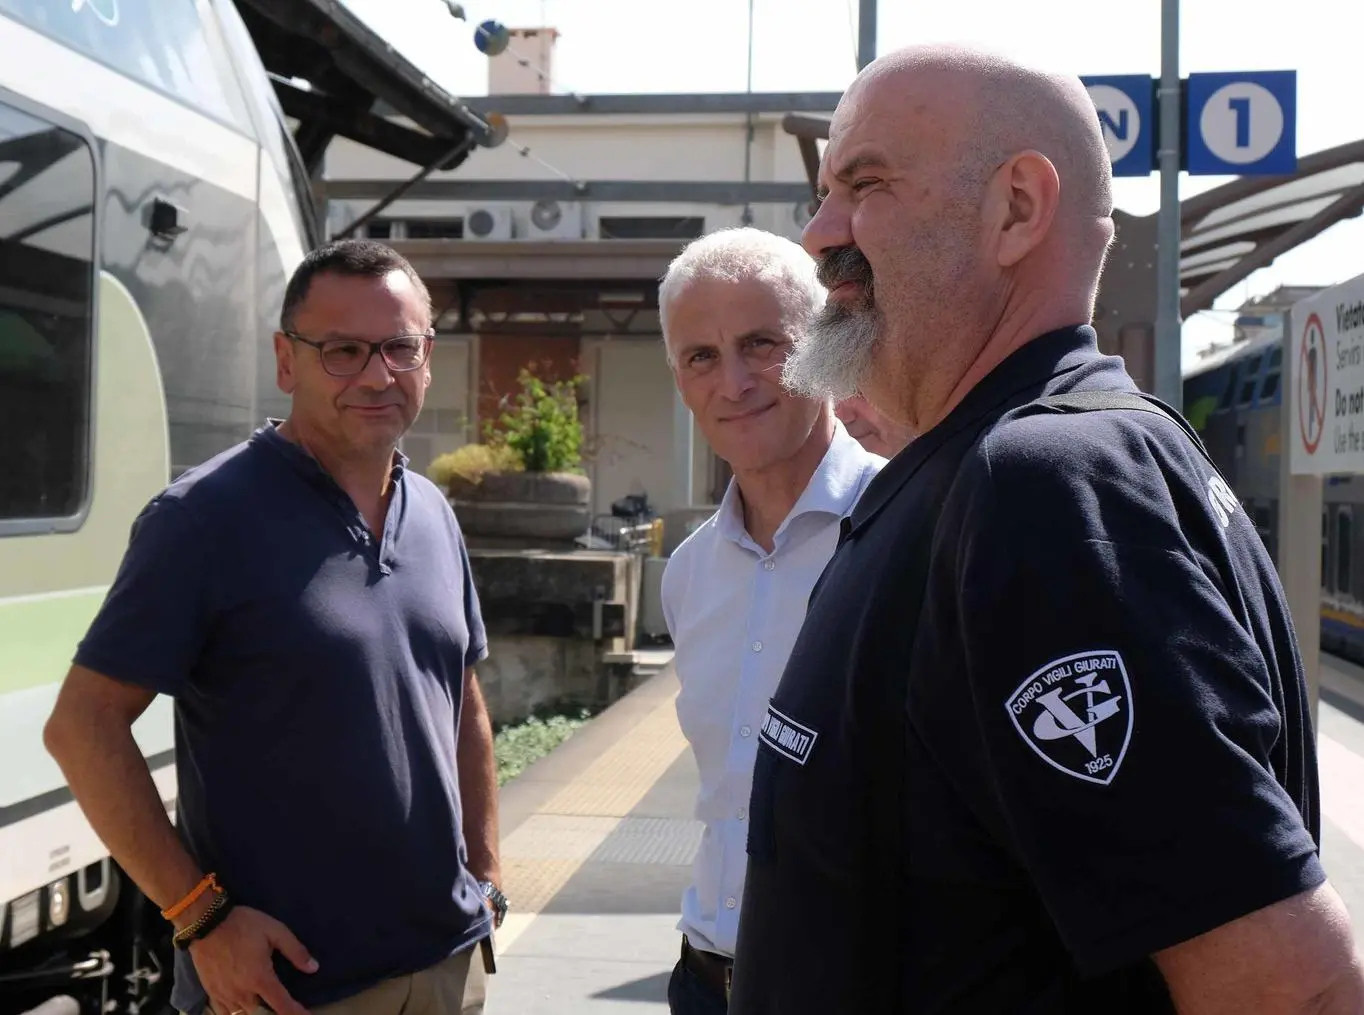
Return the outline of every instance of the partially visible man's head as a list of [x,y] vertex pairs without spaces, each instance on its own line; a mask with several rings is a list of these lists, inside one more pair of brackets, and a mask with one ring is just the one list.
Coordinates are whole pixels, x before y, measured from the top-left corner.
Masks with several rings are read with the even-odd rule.
[[912,441],[914,435],[911,428],[892,420],[873,406],[862,395],[854,395],[837,403],[834,407],[835,414],[850,435],[860,443],[866,451],[891,459]]
[[1112,233],[1111,165],[1093,103],[1078,78],[1039,72],[994,55],[960,47],[924,46],[898,51],[874,61],[846,91],[833,118],[820,172],[822,204],[804,232],[804,247],[820,261],[820,274],[831,294],[807,341],[800,344],[784,369],[788,385],[806,394],[842,399],[859,391],[900,418],[914,420],[915,387],[967,367],[1002,323],[1043,306],[1063,305],[1086,321],[1091,315],[1099,276]]
[[372,240],[341,240],[324,246],[308,254],[288,283],[281,310],[280,329],[274,336],[279,388],[292,397],[291,420],[304,432],[328,442],[338,454],[366,456],[390,452],[418,415],[430,380],[431,308],[429,293],[418,274],[400,254]]
[[713,450],[737,472],[763,469],[792,457],[808,440],[818,420],[831,411],[826,400],[795,395],[781,386],[781,371],[794,341],[802,338],[825,301],[825,291],[816,278],[814,262],[796,243],[752,227],[717,231],[693,242],[673,261],[660,285],[659,308],[666,354],[680,392]]

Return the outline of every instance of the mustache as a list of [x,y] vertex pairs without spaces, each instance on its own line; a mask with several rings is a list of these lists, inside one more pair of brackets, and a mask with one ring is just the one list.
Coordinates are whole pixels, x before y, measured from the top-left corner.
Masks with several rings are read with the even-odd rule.
[[861,286],[869,297],[872,295],[873,273],[869,262],[857,247],[850,245],[834,249],[820,258],[817,267],[817,279],[827,289],[831,290],[846,282],[852,282]]

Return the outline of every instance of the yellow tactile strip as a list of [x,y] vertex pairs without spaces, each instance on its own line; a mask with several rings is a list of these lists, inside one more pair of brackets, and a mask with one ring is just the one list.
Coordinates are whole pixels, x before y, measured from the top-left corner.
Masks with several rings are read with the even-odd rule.
[[504,951],[612,833],[687,748],[676,718],[674,693],[667,696],[632,729],[595,760],[573,782],[561,788],[501,844],[504,889],[516,908],[498,933],[498,948]]
[[676,720],[675,695],[671,695],[651,712],[632,730],[595,761],[572,783],[564,787],[539,810],[541,814],[587,815],[625,817],[675,761],[687,745]]

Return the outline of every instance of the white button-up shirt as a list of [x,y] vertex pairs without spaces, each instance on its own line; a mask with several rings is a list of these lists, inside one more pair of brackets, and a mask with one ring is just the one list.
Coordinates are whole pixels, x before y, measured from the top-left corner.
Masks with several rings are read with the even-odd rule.
[[802,624],[811,590],[836,548],[840,525],[886,460],[866,451],[837,423],[833,442],[807,486],[773,537],[774,552],[767,554],[745,531],[739,490],[732,480],[717,512],[679,545],[667,564],[662,583],[662,605],[675,648],[674,665],[681,687],[676,706],[680,724],[694,754],[701,779],[695,814],[705,828],[693,869],[693,881],[683,895],[680,928],[696,948],[733,957],[746,864],[747,820],[759,726]]

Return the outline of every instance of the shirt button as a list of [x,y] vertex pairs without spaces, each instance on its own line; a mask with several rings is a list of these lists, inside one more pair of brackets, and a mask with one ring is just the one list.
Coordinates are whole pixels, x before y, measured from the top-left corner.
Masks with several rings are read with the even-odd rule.
[[751,734],[751,727],[748,725],[743,725],[740,729],[740,733],[741,737],[748,738]]
[[742,807],[737,810],[737,819],[741,821],[745,819],[746,815],[746,809]]
[[763,565],[765,570],[770,571],[774,570],[775,566],[775,562],[769,559],[764,561]]
[[754,641],[752,644],[752,651],[757,652],[761,652],[763,647],[762,641]]
[[731,910],[735,908],[737,904],[736,899],[732,897],[728,897],[725,902],[726,908]]

